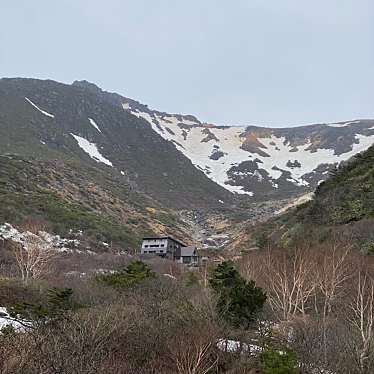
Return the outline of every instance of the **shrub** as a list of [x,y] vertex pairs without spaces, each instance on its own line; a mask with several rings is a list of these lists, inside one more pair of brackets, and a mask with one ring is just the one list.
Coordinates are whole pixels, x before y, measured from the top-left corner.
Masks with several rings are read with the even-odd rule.
[[73,290],[69,288],[51,288],[47,293],[45,302],[39,303],[20,302],[15,304],[9,308],[9,314],[12,318],[20,321],[23,323],[31,322],[32,324],[37,323],[43,324],[49,322],[62,318],[66,312],[76,308],[77,306],[72,300]]
[[99,275],[96,277],[97,281],[106,285],[114,287],[118,289],[125,288],[137,283],[145,279],[150,278],[155,276],[150,267],[146,264],[141,261],[137,260],[130,263],[127,267],[122,270],[112,273]]
[[231,261],[226,261],[215,268],[209,281],[210,285],[217,296],[217,310],[220,316],[235,328],[241,327],[248,329],[251,323],[255,320],[257,315],[262,308],[266,300],[266,294],[261,288],[256,286],[254,281],[246,281],[235,268]]
[[264,232],[259,232],[255,237],[255,243],[257,247],[261,249],[266,248],[269,244],[270,242],[268,234]]
[[364,254],[373,255],[374,255],[374,241],[372,240],[368,240],[370,241],[366,241],[362,246],[361,249]]
[[294,374],[298,373],[297,364],[296,354],[290,350],[282,351],[278,351],[271,348],[268,348],[260,354],[260,360],[262,369],[264,374]]

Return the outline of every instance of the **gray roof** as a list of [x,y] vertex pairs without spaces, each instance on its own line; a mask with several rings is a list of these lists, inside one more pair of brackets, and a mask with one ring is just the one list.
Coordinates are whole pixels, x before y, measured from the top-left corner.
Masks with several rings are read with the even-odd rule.
[[168,239],[172,240],[177,243],[183,247],[186,247],[186,244],[170,235],[165,235],[163,236],[159,236],[147,237],[143,237],[142,241],[147,240],[151,240],[164,239]]
[[[183,257],[188,256],[192,256],[197,255],[197,248],[193,246],[188,246],[186,247],[181,247],[180,249],[181,253],[180,256]],[[179,254],[180,253],[176,254],[179,255]],[[194,253],[195,251],[195,255]]]

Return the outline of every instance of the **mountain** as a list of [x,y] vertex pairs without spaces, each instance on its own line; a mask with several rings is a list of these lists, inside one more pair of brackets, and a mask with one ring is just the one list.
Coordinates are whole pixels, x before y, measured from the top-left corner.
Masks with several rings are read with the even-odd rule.
[[0,153],[12,153],[49,159],[54,158],[79,159],[82,164],[94,164],[123,176],[123,183],[127,183],[158,200],[179,208],[202,207],[217,207],[221,204],[231,205],[241,198],[257,201],[292,197],[314,189],[325,178],[332,167],[369,147],[374,141],[374,120],[358,120],[336,123],[274,129],[254,126],[219,126],[203,123],[191,115],[170,114],[149,109],[146,105],[114,93],[109,93],[86,81],[77,81],[70,85],[32,79],[0,79]]
[[201,122],[192,115],[170,114],[150,109],[145,105],[115,93],[106,92],[88,81],[77,81],[70,85],[47,80],[15,78],[2,78],[0,84],[0,225],[5,222],[18,225],[33,218],[48,223],[53,233],[63,235],[84,229],[88,248],[98,241],[134,251],[143,235],[170,233],[186,241],[205,240],[208,235],[222,234],[219,228],[221,219],[225,219],[225,227],[234,227],[238,221],[267,217],[282,206],[282,202],[314,190],[339,163],[368,148],[374,141],[374,120],[356,120],[337,123],[274,129],[254,126],[218,126]]
[[350,161],[343,164],[333,172],[331,176],[324,182],[319,185],[315,192],[313,200],[300,209],[296,218],[300,221],[308,221],[323,225],[341,225],[359,221],[365,219],[374,219],[374,145],[367,150],[354,156]]
[[236,243],[236,250],[255,246],[266,247],[270,242],[274,246],[279,246],[284,248],[309,246],[318,245],[327,241],[344,240],[357,249],[364,253],[374,254],[374,145],[363,152],[356,155],[332,171],[326,181],[320,183],[309,200],[295,207],[291,207],[287,212],[255,226],[247,223],[242,224],[237,236],[240,236],[240,242]]
[[219,200],[229,202],[233,200],[232,194],[206,177],[204,173],[193,166],[189,159],[177,150],[173,144],[156,134],[145,120],[138,118],[122,108],[120,96],[93,89],[91,85],[74,84],[67,85],[49,81],[42,81],[31,79],[1,79],[0,84],[0,154],[12,154],[44,160],[56,159],[75,162],[82,168],[95,167],[117,178],[119,183],[146,194],[172,207],[211,206],[220,205]]
[[114,96],[92,92],[88,89],[54,82],[25,79],[1,79],[0,84],[0,228],[5,222],[21,227],[29,221],[37,222],[49,232],[68,238],[82,232],[80,250],[106,251],[108,245],[114,250],[133,252],[138,247],[142,236],[168,233],[189,242],[193,239],[188,225],[181,216],[180,207],[199,203],[201,207],[219,205],[219,198],[229,202],[232,194],[214,183],[192,165],[190,161],[177,151],[174,146],[154,133],[147,123],[126,112],[112,100]]
[[341,162],[366,149],[374,142],[374,120],[358,120],[327,124],[318,124],[298,127],[273,129],[255,126],[218,126],[200,122],[195,116],[161,113],[129,99],[123,99],[122,104],[124,109],[140,118],[144,118],[159,135],[173,143],[180,152],[190,159],[192,163],[208,177],[219,185],[234,193],[252,196],[257,200],[285,198],[308,191],[312,191],[327,175],[330,170]]
[[176,210],[171,209],[156,201],[146,194],[136,192],[123,182],[123,177],[104,169],[98,169],[95,165],[86,167],[74,160],[43,160],[13,155],[0,155],[0,233],[5,222],[20,228],[31,223],[50,233],[56,234],[68,239],[79,239],[81,250],[107,251],[109,247],[112,251],[124,251],[132,253],[138,248],[143,236],[169,233],[186,240],[191,240],[191,231]]

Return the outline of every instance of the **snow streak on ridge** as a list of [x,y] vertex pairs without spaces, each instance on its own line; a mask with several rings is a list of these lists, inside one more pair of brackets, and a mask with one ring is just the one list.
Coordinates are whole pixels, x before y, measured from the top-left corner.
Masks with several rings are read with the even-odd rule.
[[40,112],[46,116],[53,118],[54,118],[54,115],[47,112],[41,109],[34,103],[29,99],[26,97],[25,96],[25,100],[28,102],[35,108]]

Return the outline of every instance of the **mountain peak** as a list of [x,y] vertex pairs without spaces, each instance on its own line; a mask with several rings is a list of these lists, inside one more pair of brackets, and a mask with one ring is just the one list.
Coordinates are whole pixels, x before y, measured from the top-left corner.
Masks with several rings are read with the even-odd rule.
[[86,80],[76,80],[72,83],[72,87],[73,86],[79,87],[92,92],[98,93],[102,93],[102,89],[95,84]]

